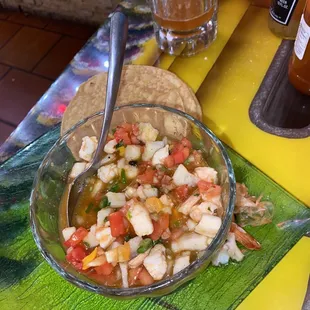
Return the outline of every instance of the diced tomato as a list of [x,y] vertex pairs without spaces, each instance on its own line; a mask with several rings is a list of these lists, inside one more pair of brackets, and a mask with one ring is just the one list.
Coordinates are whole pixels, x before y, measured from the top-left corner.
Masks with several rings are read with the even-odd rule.
[[82,270],[83,265],[82,261],[87,255],[85,247],[81,245],[78,245],[70,251],[66,256],[66,260],[71,264],[78,270]]
[[138,267],[129,269],[128,274],[128,280],[129,286],[131,286],[135,285],[138,279],[139,275],[143,268],[144,267],[140,266]]
[[111,231],[111,235],[114,237],[117,237],[126,233],[126,228],[124,222],[124,215],[121,211],[117,211],[117,212],[112,213],[109,215],[109,219]]
[[174,163],[176,164],[180,164],[184,162],[185,158],[183,152],[183,150],[172,154],[172,156],[174,159]]
[[165,167],[170,168],[172,168],[175,164],[174,157],[171,155],[170,155],[164,159],[164,163]]
[[140,143],[140,142],[136,136],[132,134],[130,135],[131,143],[135,145],[139,145]]
[[178,187],[174,190],[176,194],[178,199],[182,202],[186,200],[188,198],[189,194],[189,192],[188,185],[183,185]]
[[166,175],[165,175],[162,177],[161,184],[165,185],[169,185],[171,182],[172,178],[170,176]]
[[179,152],[182,152],[184,148],[184,145],[182,143],[178,142],[177,141],[174,145],[171,153],[172,155]]
[[115,241],[121,244],[125,243],[124,242],[124,236],[118,236]]
[[181,228],[174,228],[173,230],[172,228],[170,239],[173,241],[177,240],[182,234],[183,236],[184,230]]
[[136,124],[132,124],[132,131],[133,135],[138,136],[139,134],[139,127],[138,123],[134,123]]
[[106,262],[102,265],[94,268],[97,274],[100,275],[110,275],[112,272],[114,267],[113,266],[111,263]]
[[141,184],[152,184],[155,174],[156,171],[151,168],[147,168],[145,172],[137,177],[137,182]]
[[120,209],[118,210],[123,213],[123,214],[125,217],[130,207],[131,206],[127,204],[125,205]]
[[188,147],[184,147],[183,151],[182,151],[184,158],[185,161],[189,156],[190,154],[190,149]]
[[86,236],[88,233],[88,232],[85,228],[81,227],[79,227],[76,231],[68,240],[64,242],[64,245],[67,247],[74,247],[80,243]]
[[197,184],[200,194],[206,193],[209,189],[213,187],[214,185],[213,183],[202,180],[199,180]]
[[221,186],[213,184],[213,185],[206,193],[206,197],[207,199],[211,199],[215,197],[220,195],[221,193]]
[[130,133],[132,130],[132,124],[128,123],[122,123],[119,127],[123,128],[126,132]]
[[143,267],[143,268],[140,272],[138,276],[139,282],[140,280],[141,285],[149,285],[153,283],[154,283],[154,279],[152,277],[148,272],[146,269],[146,268]]
[[184,137],[185,138],[182,138],[181,142],[183,146],[188,148],[191,149],[192,148],[192,144],[188,139]]
[[154,240],[158,240],[161,236],[164,231],[169,227],[169,214],[165,213],[161,213],[159,218],[158,221],[153,221],[152,220],[154,229],[152,234],[150,236],[151,239]]
[[114,137],[118,143],[119,142],[122,140],[125,145],[129,145],[131,144],[131,140],[128,132],[123,128],[117,128],[114,134]]
[[104,285],[111,286],[115,286],[118,281],[117,275],[116,272],[113,272],[114,270],[109,274],[107,275],[102,275],[95,273],[97,272],[89,273],[87,276],[92,279],[96,281],[98,283]]

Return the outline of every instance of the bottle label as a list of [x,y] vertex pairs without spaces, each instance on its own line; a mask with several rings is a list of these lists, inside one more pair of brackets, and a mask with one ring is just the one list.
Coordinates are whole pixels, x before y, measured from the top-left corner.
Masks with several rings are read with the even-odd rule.
[[273,19],[279,23],[284,25],[288,25],[289,22],[292,15],[297,4],[298,0],[273,0],[273,3],[270,8],[270,14]]
[[294,46],[294,50],[297,57],[301,60],[302,60],[308,44],[310,36],[310,26],[308,26],[304,18],[304,13],[301,18],[301,21],[299,26],[297,35],[296,40]]

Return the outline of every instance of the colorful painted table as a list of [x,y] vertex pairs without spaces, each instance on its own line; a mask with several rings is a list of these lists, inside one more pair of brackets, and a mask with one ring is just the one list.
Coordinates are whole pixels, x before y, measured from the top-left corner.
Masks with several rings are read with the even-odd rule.
[[[0,147],[0,154],[2,161],[10,157],[0,168],[0,225],[2,232],[0,239],[0,261],[2,265],[0,273],[0,309],[38,308],[79,309],[99,307],[123,309],[127,308],[140,309],[186,309],[194,306],[198,309],[225,309],[237,307],[241,309],[300,309],[305,295],[310,272],[310,239],[302,236],[310,229],[306,225],[281,231],[274,225],[251,230],[262,243],[264,249],[259,253],[249,253],[243,263],[216,269],[210,268],[187,286],[172,295],[155,299],[140,299],[132,301],[113,301],[75,288],[64,281],[44,262],[34,244],[28,225],[29,195],[34,174],[44,155],[59,135],[58,124],[67,105],[81,83],[96,73],[107,69],[109,22],[107,21],[88,42],[18,127],[5,144]],[[154,39],[150,15],[143,2],[132,4],[124,1],[118,8],[129,16],[130,31],[126,54],[126,63],[154,65],[174,72],[194,90],[203,108],[203,120],[227,145],[235,168],[237,179],[250,185],[250,191],[254,194],[263,193],[276,204],[275,223],[288,219],[309,218],[310,195],[305,176],[310,175],[310,166],[308,159],[310,148],[309,138],[301,139],[285,139],[265,133],[251,123],[248,116],[249,106],[259,87],[281,41],[270,33],[267,24],[268,10],[252,6],[247,0],[224,0],[220,2],[218,38],[208,50],[192,58],[180,58],[163,54],[158,50]],[[46,134],[25,148],[28,144],[46,132]],[[22,149],[18,154],[11,157],[16,151]]]

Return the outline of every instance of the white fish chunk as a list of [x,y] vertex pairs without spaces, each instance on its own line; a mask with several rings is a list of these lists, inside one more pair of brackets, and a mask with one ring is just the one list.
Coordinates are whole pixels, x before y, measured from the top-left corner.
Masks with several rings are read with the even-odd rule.
[[108,154],[112,154],[116,152],[116,148],[114,147],[118,144],[117,143],[116,139],[112,139],[114,140],[110,140],[104,147],[104,152],[106,152]]
[[75,178],[85,170],[86,168],[87,163],[85,162],[77,162],[76,164],[75,162],[70,172],[69,177],[74,179]]
[[130,248],[130,257],[132,258],[136,256],[137,256],[137,249],[138,249],[140,244],[142,240],[142,238],[138,236],[137,236],[133,238],[128,241]]
[[166,145],[166,146],[162,148],[155,152],[155,153],[152,159],[152,164],[153,166],[158,165],[162,165],[165,158],[167,158],[169,155],[169,145]]
[[83,242],[87,243],[90,248],[95,247],[99,245],[99,241],[97,240],[95,232],[96,230],[96,225],[92,225],[91,229],[90,230],[86,236],[83,240]]
[[98,141],[96,137],[95,136],[89,137],[90,136],[86,136],[82,138],[82,143],[81,147],[79,151],[79,157],[84,160],[89,162],[92,158],[94,153],[96,150],[98,145]]
[[208,237],[213,238],[214,238],[221,226],[222,222],[221,218],[220,217],[207,214],[203,214],[201,219],[197,226],[195,228],[195,232]]
[[155,153],[157,151],[165,146],[165,145],[164,141],[156,141],[152,142],[148,142],[145,144],[145,148],[143,153],[142,158],[143,161],[147,161],[151,160]]
[[104,227],[106,228],[99,227],[101,228],[97,228],[96,233],[96,237],[100,244],[100,248],[101,246],[104,250],[105,249],[112,244],[112,243],[115,239],[116,238],[111,235],[111,231],[110,227]]
[[201,251],[206,249],[208,245],[208,237],[192,232],[188,233],[184,233],[180,238],[175,241],[174,240],[171,244],[171,248],[173,252],[178,253],[176,252],[187,251]]
[[64,228],[62,231],[63,237],[65,241],[69,240],[73,234],[74,232],[75,234],[76,228],[74,227],[66,227],[68,228]]
[[105,183],[109,183],[111,181],[117,176],[118,176],[118,170],[117,166],[113,163],[112,164],[106,165],[99,168],[97,172],[98,177]]
[[140,203],[133,203],[129,209],[128,214],[128,218],[134,229],[136,234],[141,237],[152,233],[154,229],[153,226],[149,213],[145,207]]
[[158,195],[158,189],[154,187],[154,188],[149,184],[143,184],[145,185],[140,185],[137,189],[137,196],[142,200],[146,200],[148,198],[153,197],[157,197]]
[[126,198],[124,193],[121,193],[107,192],[106,195],[107,198],[110,203],[110,207],[114,208],[118,208],[123,207],[126,203]]
[[174,173],[173,178],[174,183],[178,186],[185,185],[192,187],[196,186],[197,183],[199,179],[197,177],[190,173],[188,171],[185,167],[184,165],[180,164]]
[[181,255],[175,259],[175,261],[173,269],[173,274],[175,274],[182,270],[188,266],[190,265],[190,255]]
[[167,263],[165,254],[166,250],[164,246],[160,244],[156,244],[151,250],[150,253],[144,260],[143,264],[149,273],[153,278],[155,280],[161,280],[165,274],[167,270]]
[[140,158],[141,154],[141,147],[136,145],[127,145],[125,151],[125,158],[128,162],[134,160],[138,160]]
[[141,122],[138,126],[139,126],[139,133],[137,137],[139,140],[145,143],[150,142],[156,141],[159,131],[153,127],[150,123],[145,123]]
[[97,227],[103,227],[105,222],[105,220],[109,215],[110,214],[113,212],[113,209],[109,208],[104,208],[99,211],[98,210],[97,217]]

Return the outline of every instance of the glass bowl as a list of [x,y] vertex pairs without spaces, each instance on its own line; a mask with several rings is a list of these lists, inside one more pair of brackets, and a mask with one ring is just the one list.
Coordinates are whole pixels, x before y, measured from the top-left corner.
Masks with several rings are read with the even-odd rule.
[[102,120],[102,111],[81,121],[60,138],[46,155],[36,175],[34,182],[30,200],[30,210],[31,226],[35,241],[44,258],[60,275],[73,284],[81,288],[110,297],[130,298],[144,296],[153,297],[168,294],[197,275],[208,266],[213,256],[225,241],[231,223],[235,199],[235,178],[231,162],[223,145],[217,137],[203,124],[189,115],[178,110],[164,106],[149,104],[136,104],[127,106],[117,107],[113,115],[112,128],[125,121],[130,123],[139,122],[149,122],[160,131],[160,136],[167,136],[175,139],[179,139],[185,136],[191,141],[194,147],[202,150],[209,165],[218,171],[219,183],[222,187],[222,202],[223,206],[222,225],[212,242],[201,257],[177,274],[148,286],[128,288],[116,288],[100,285],[78,272],[65,261],[65,251],[61,244],[59,225],[64,219],[60,214],[59,205],[65,189],[67,177],[74,163],[78,158],[78,152],[82,139],[86,135],[99,137]]

